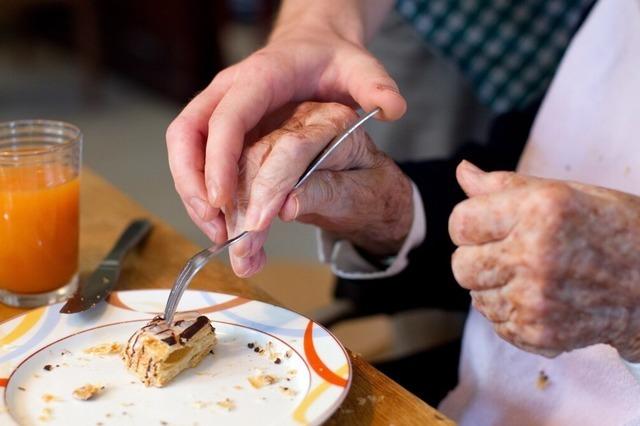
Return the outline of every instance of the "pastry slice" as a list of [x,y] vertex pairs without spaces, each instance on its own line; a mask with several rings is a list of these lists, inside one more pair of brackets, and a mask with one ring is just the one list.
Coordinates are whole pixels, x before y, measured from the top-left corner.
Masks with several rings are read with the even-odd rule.
[[202,316],[195,313],[177,313],[171,325],[167,324],[160,316],[156,317],[132,335],[122,356],[124,362],[129,370],[136,374],[141,381],[147,386],[162,387],[182,371],[190,367],[195,367],[207,354],[211,352],[216,343],[215,330],[206,316]]

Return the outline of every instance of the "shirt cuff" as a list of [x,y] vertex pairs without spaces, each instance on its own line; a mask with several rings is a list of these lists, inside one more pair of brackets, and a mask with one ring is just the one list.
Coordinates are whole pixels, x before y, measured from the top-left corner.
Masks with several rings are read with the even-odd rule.
[[318,248],[320,260],[324,263],[329,263],[334,274],[340,277],[348,279],[374,279],[383,278],[395,275],[405,269],[409,262],[408,257],[409,252],[423,242],[426,234],[426,217],[420,193],[416,186],[412,181],[413,215],[413,221],[409,232],[400,250],[396,256],[386,259],[384,263],[388,265],[385,269],[380,269],[364,259],[349,241],[335,238],[331,233],[318,229]]

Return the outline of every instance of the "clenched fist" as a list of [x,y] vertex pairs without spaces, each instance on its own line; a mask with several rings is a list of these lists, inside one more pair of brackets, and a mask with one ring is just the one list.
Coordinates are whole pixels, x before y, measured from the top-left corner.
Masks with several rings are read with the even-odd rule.
[[497,333],[508,341],[525,350],[553,357],[563,352],[599,343],[607,343],[618,349],[622,357],[633,362],[640,362],[640,198],[612,190],[570,182],[541,179],[505,172],[486,173],[467,162],[462,162],[457,171],[458,180],[469,198],[456,206],[450,218],[449,229],[452,240],[459,246],[452,258],[453,272],[459,284],[470,290],[474,306],[491,321]]

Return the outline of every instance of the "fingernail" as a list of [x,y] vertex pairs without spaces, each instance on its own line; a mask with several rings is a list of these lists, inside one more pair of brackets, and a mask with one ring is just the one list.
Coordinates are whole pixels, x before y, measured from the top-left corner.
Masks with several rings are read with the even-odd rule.
[[397,94],[400,94],[399,89],[396,87],[391,85],[385,84],[377,84],[376,87],[379,90],[386,90],[391,91]]
[[240,258],[236,261],[235,266],[235,270],[237,275],[241,277],[245,277],[249,275],[252,269],[251,258]]
[[239,258],[244,259],[250,256],[253,247],[254,241],[254,237],[250,236],[246,239],[238,243],[235,253]]
[[207,203],[203,200],[197,197],[192,197],[189,202],[190,206],[199,217],[204,220],[207,212],[207,207],[208,207]]

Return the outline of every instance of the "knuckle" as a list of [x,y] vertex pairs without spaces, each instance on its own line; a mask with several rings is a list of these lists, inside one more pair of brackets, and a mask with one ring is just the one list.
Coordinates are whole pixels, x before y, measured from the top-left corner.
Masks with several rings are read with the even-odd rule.
[[502,171],[498,171],[492,173],[492,174],[497,182],[501,187],[506,187],[519,179],[519,176],[514,172]]
[[468,232],[469,225],[468,223],[469,219],[465,202],[461,202],[455,206],[449,218],[449,232],[451,238],[455,244],[459,244],[465,240],[465,236]]
[[455,279],[458,283],[466,288],[473,284],[469,279],[473,276],[468,273],[469,266],[468,257],[465,252],[465,248],[458,248],[452,253],[451,263],[452,271]]
[[176,143],[181,134],[188,125],[187,121],[183,116],[178,116],[170,123],[166,130],[165,135],[167,145],[170,145]]
[[357,117],[357,113],[350,107],[346,105],[340,103],[334,102],[326,104],[326,108],[331,112],[333,116],[346,122],[351,122]]
[[560,215],[566,212],[570,209],[574,195],[574,192],[572,188],[565,184],[560,182],[550,182],[541,185],[532,195],[532,202],[540,207],[543,213],[554,216]]
[[338,174],[329,172],[327,173],[321,173],[318,182],[319,183],[318,188],[319,199],[323,202],[330,202],[334,200],[335,194],[335,188],[339,183],[339,179]]

